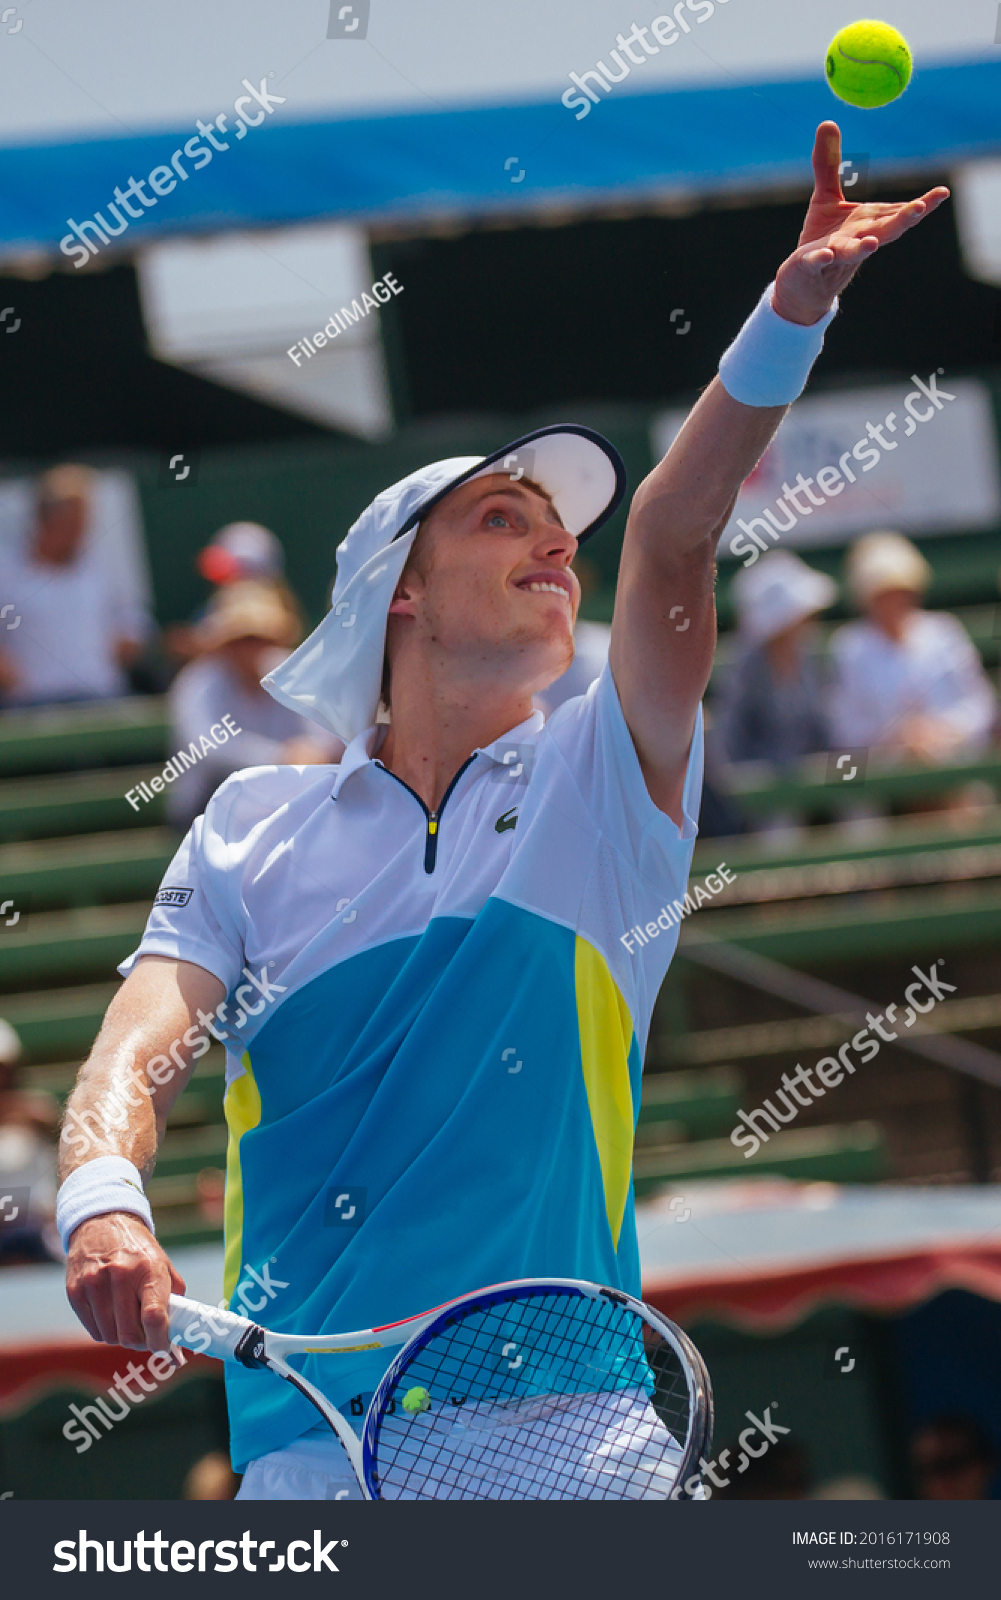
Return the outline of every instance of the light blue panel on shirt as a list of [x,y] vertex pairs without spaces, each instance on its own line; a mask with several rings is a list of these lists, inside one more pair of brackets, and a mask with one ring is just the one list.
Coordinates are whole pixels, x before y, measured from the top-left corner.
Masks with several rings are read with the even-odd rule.
[[[252,1069],[261,1095],[261,1122],[242,1136],[243,1261],[276,1284],[257,1319],[278,1331],[333,1332],[396,1321],[488,1284],[529,1276],[577,1276],[639,1292],[639,1275],[630,1197],[618,1257],[608,1226],[602,1176],[581,1065],[572,930],[492,897],[475,919],[434,918],[422,937],[383,943],[331,968],[283,1001],[251,1046]],[[233,1368],[226,1373],[236,1463],[259,1456],[315,1425],[315,1412],[294,1390],[263,1373]],[[301,1369],[338,1404],[374,1387],[388,1361],[379,1353],[365,1357],[308,1357]],[[639,1058],[634,1040],[629,1077],[638,1085]]]

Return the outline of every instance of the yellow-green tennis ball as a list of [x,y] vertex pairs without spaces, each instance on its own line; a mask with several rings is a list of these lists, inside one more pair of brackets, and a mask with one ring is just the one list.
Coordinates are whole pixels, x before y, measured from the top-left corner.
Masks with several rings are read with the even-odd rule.
[[403,1399],[403,1409],[409,1414],[413,1416],[430,1409],[430,1398],[426,1389],[420,1386],[416,1386],[408,1390]]
[[827,53],[826,72],[829,87],[842,100],[857,107],[874,108],[890,103],[903,93],[910,79],[912,67],[910,50],[904,37],[889,24],[872,20],[861,20],[845,27],[833,39]]

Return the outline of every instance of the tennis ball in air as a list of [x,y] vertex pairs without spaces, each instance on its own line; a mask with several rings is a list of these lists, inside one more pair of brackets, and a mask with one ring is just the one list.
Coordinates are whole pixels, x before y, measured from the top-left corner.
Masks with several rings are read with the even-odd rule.
[[430,1409],[430,1398],[426,1389],[420,1386],[416,1386],[407,1391],[402,1402],[404,1411],[413,1416]]
[[860,20],[843,28],[832,41],[827,52],[826,73],[829,87],[842,100],[857,107],[876,108],[895,100],[906,88],[911,75],[912,65],[910,50],[904,37],[890,25],[880,21]]

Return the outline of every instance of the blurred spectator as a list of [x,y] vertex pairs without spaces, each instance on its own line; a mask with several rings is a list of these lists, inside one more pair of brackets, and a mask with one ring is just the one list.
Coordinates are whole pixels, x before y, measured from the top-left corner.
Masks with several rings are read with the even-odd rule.
[[[749,1460],[737,1444],[732,1446],[728,1463],[729,1486],[717,1492],[713,1496],[727,1500],[801,1500],[811,1497],[811,1473],[807,1457],[803,1449],[792,1440],[782,1439],[773,1444],[757,1458]],[[741,1458],[746,1462],[743,1472],[733,1470]]]
[[911,1455],[918,1498],[929,1500],[981,1500],[991,1498],[990,1487],[999,1465],[997,1452],[990,1438],[981,1425],[969,1416],[957,1414],[939,1416],[917,1430],[911,1442]]
[[234,1500],[241,1480],[233,1471],[228,1455],[221,1451],[212,1451],[199,1459],[186,1475],[182,1488],[182,1498],[186,1500]]
[[225,1173],[222,1169],[214,1167],[205,1167],[198,1172],[196,1180],[196,1189],[199,1212],[203,1221],[219,1228],[223,1227],[225,1216]]
[[199,553],[196,564],[201,575],[216,586],[248,579],[281,580],[284,574],[284,553],[281,543],[271,531],[262,525],[249,522],[238,522],[225,525]]
[[[298,621],[298,610],[295,600],[284,580],[284,551],[276,535],[263,525],[250,522],[236,522],[222,526],[196,557],[195,564],[202,577],[217,587],[252,579],[271,584]],[[176,667],[196,658],[203,650],[200,628],[208,612],[208,605],[204,605],[196,613],[191,622],[176,624],[164,631],[165,647]]]
[[303,765],[339,760],[343,745],[308,721],[276,702],[259,681],[286,656],[301,635],[301,625],[284,598],[269,584],[243,580],[218,590],[199,633],[205,653],[182,670],[171,687],[168,703],[175,747],[185,750],[228,716],[240,731],[184,772],[171,789],[169,817],[177,827],[187,828],[222,781],[233,772],[248,767],[280,764]]
[[63,1259],[54,1223],[56,1187],[56,1162],[55,1139],[58,1116],[57,1103],[46,1093],[14,1088],[14,1070],[22,1048],[17,1033],[6,1021],[0,1020],[0,1266]]
[[703,839],[738,836],[748,831],[746,819],[726,792],[725,773],[719,772],[719,762],[710,752],[707,740],[705,766],[698,822],[699,837]]
[[826,749],[828,741],[821,680],[808,644],[814,618],[836,599],[837,587],[831,578],[810,568],[792,552],[775,551],[735,575],[732,590],[738,618],[737,650],[728,668],[717,711],[717,724],[725,758],[729,762],[762,761],[777,767],[791,765],[807,754]]
[[931,568],[913,544],[897,532],[874,532],[857,541],[849,554],[847,576],[852,598],[865,619],[845,625],[834,634],[831,646],[836,671],[831,710],[835,746],[853,749],[878,748],[933,763],[956,759],[982,749],[989,741],[995,713],[995,698],[977,651],[959,620],[947,613],[930,613],[921,609],[921,598],[931,578]]
[[87,537],[92,517],[95,475],[89,468],[67,465],[47,471],[38,484],[34,523],[24,545],[0,557],[0,589],[3,603],[12,605],[20,620],[6,624],[0,645],[0,689],[8,706],[102,699],[128,694],[129,685],[125,669],[135,661],[153,627],[147,614],[123,601],[88,547]]
[[886,1496],[879,1485],[874,1479],[861,1475],[848,1475],[838,1478],[827,1480],[815,1489],[810,1498],[817,1500],[838,1500],[865,1501],[884,1500]]

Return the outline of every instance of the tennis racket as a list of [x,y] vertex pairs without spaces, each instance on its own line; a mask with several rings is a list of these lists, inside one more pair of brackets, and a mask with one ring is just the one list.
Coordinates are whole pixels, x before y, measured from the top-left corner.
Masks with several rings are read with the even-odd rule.
[[[525,1279],[488,1288],[394,1324],[352,1333],[312,1336],[274,1333],[242,1317],[173,1295],[170,1299],[170,1339],[186,1347],[276,1373],[310,1400],[342,1443],[367,1500],[701,1499],[698,1469],[710,1450],[713,1415],[711,1385],[703,1360],[691,1340],[665,1316],[621,1291],[577,1280]],[[369,1404],[360,1437],[326,1396],[289,1364],[296,1354],[342,1354],[398,1348]]]

